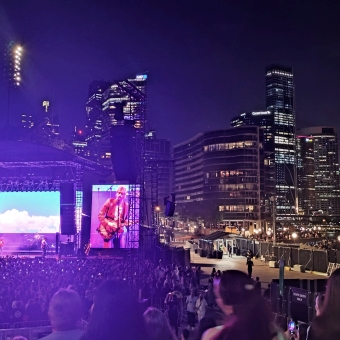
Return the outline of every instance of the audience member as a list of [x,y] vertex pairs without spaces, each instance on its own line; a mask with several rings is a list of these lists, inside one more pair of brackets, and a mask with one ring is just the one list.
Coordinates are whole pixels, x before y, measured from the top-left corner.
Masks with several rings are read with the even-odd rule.
[[331,340],[340,339],[340,310],[339,306],[340,296],[340,268],[334,271],[328,280],[326,290],[323,306],[318,311],[319,315],[315,317],[310,328],[307,339],[310,340],[323,340],[327,339]]
[[196,302],[196,310],[198,318],[198,322],[205,316],[206,312],[207,305],[208,305],[206,300],[204,296],[205,295],[201,293],[199,296],[199,297]]
[[202,336],[208,329],[215,328],[217,325],[215,319],[208,317],[203,317],[199,322],[197,332],[195,338],[197,340],[201,340]]
[[143,322],[142,312],[136,296],[129,290],[127,286],[122,285],[120,281],[108,280],[101,283],[96,289],[92,311],[85,334],[80,338],[83,340],[91,340],[95,339],[106,340],[116,339],[133,340],[146,338],[145,328]]
[[81,301],[80,297],[78,293],[72,290],[66,289],[60,289],[52,298],[50,304],[48,314],[50,318],[53,332],[49,335],[43,338],[43,340],[78,340],[81,336],[83,332],[79,328],[79,324],[81,316]]
[[256,277],[256,279],[254,285],[255,290],[260,296],[261,294],[261,283],[259,277]]
[[187,297],[186,301],[186,305],[188,324],[188,328],[190,328],[193,330],[195,326],[196,308],[197,297],[195,294],[195,290],[191,290],[191,294]]
[[190,331],[187,329],[183,329],[181,336],[181,340],[188,340],[190,336]]
[[325,295],[324,293],[319,293],[316,298],[315,301],[315,310],[316,316],[319,316],[321,312],[323,305],[324,305]]
[[153,307],[149,307],[143,315],[146,328],[146,332],[149,340],[175,340],[176,338],[164,314],[158,309]]
[[215,288],[216,302],[224,313],[228,318],[223,326],[212,328],[204,333],[202,340],[227,340],[231,339],[246,340],[271,340],[273,337],[273,328],[271,324],[271,315],[265,300],[255,292],[254,285],[252,279],[242,272],[235,270],[228,270],[222,273],[220,281],[215,283]]

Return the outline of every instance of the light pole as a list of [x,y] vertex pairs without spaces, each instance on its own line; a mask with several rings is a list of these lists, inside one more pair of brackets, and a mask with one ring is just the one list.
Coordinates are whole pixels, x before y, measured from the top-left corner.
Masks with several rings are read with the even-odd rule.
[[23,47],[13,41],[12,41],[7,45],[6,58],[6,65],[5,65],[8,90],[7,107],[7,120],[6,122],[8,127],[10,120],[10,109],[11,87],[19,87],[22,81],[21,76],[21,62],[23,51]]
[[273,222],[273,244],[275,247],[276,243],[276,196],[272,196],[271,195],[270,200],[273,204],[273,211],[272,209],[273,214],[272,215],[273,219],[272,224]]

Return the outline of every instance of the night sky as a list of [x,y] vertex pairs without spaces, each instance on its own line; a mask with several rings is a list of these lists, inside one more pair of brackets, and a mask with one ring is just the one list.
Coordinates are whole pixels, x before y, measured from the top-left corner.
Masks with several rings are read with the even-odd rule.
[[[147,71],[149,76],[147,129],[156,129],[158,138],[168,138],[175,144],[190,138],[200,132],[230,127],[230,118],[245,111],[265,109],[265,67],[272,63],[288,65],[294,68],[297,123],[299,127],[318,125],[333,125],[340,128],[340,1],[251,0],[149,0],[0,0],[0,46],[4,53],[7,42],[17,40],[24,45],[23,83],[19,90],[12,94],[11,107],[11,124],[19,123],[21,113],[37,115],[43,113],[42,100],[50,100],[54,113],[59,115],[62,136],[69,137],[75,124],[82,127],[85,123],[85,104],[91,80],[119,80]],[[1,128],[5,123],[7,100],[7,92],[3,76],[0,82],[0,106]],[[0,62],[3,70],[3,58]]]

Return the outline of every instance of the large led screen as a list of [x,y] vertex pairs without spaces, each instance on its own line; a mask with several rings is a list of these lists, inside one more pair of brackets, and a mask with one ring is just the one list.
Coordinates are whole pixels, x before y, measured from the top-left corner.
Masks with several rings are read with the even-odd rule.
[[92,248],[113,248],[117,249],[128,248],[137,248],[139,245],[139,219],[140,191],[139,186],[121,185],[92,185],[92,192],[91,228],[90,244]]
[[42,236],[46,237],[49,245],[55,244],[55,233],[60,231],[60,192],[0,192],[0,235],[4,238],[6,248],[29,249],[40,249],[40,244]]

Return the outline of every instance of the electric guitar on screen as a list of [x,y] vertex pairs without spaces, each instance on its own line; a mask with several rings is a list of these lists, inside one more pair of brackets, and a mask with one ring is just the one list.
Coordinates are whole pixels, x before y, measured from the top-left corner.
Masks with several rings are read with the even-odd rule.
[[104,240],[108,241],[112,239],[116,233],[120,234],[124,231],[124,227],[130,225],[127,223],[118,221],[114,221],[107,218],[105,218],[105,224],[101,223],[97,229],[97,232],[102,236]]

